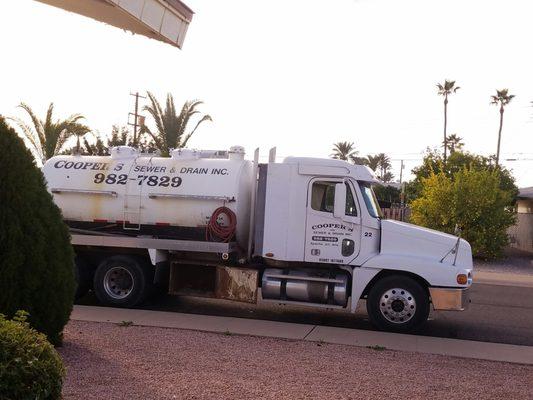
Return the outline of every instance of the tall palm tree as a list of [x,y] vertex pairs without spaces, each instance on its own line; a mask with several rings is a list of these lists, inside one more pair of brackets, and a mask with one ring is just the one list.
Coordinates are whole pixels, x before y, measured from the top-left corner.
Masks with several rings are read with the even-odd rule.
[[345,141],[346,142],[340,142],[334,143],[334,148],[333,146],[331,157],[335,159],[338,159],[346,161],[350,161],[357,153],[355,150],[354,143]]
[[455,81],[451,81],[445,80],[444,84],[438,83],[437,85],[438,91],[438,95],[444,96],[444,164],[446,164],[447,156],[447,144],[446,146],[447,138],[447,114],[448,96],[456,92],[460,87],[455,85]]
[[456,151],[457,150],[461,150],[464,145],[463,139],[457,135],[456,134],[452,134],[447,136],[447,138],[446,143],[443,143],[443,146],[445,146],[448,148],[449,152],[450,155]]
[[85,134],[89,132],[90,128],[78,122],[85,118],[80,114],[73,114],[66,119],[53,121],[53,112],[54,104],[50,103],[45,120],[39,119],[31,108],[31,107],[24,103],[20,103],[19,107],[25,110],[29,116],[32,122],[31,126],[19,118],[9,118],[16,122],[40,159],[43,163],[48,159],[60,153],[61,150],[68,138],[73,135],[77,135],[77,148],[80,149],[80,138]]
[[155,133],[143,123],[141,127],[141,134],[147,133],[153,140],[156,146],[160,151],[162,156],[168,156],[172,148],[182,148],[186,146],[188,141],[195,132],[199,125],[206,121],[213,121],[209,114],[202,115],[192,130],[186,133],[187,126],[194,115],[201,113],[196,108],[204,102],[198,100],[186,101],[183,105],[179,115],[176,111],[172,94],[167,94],[166,102],[164,110],[151,92],[146,92],[151,105],[143,107],[152,117],[155,123],[156,129]]
[[496,90],[497,94],[491,96],[491,104],[495,105],[499,105],[500,117],[500,122],[499,127],[497,148],[496,161],[496,165],[499,165],[500,150],[501,136],[503,124],[503,118],[505,105],[506,107],[516,95],[509,94],[508,89],[502,89],[500,90]]

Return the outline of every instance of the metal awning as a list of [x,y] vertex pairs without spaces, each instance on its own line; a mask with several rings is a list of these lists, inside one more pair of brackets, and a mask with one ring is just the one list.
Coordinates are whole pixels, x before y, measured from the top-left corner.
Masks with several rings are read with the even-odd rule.
[[36,0],[44,3],[97,20],[134,33],[165,42],[182,49],[188,26],[192,19],[194,13],[191,9],[179,0]]

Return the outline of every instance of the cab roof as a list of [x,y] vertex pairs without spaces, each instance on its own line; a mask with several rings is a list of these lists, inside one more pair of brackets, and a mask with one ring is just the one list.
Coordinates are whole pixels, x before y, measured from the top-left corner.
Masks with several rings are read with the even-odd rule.
[[355,165],[343,160],[306,157],[287,157],[282,162],[286,164],[297,164],[298,166],[299,173],[303,175],[314,175],[339,176],[348,176],[360,181],[364,181],[374,183],[379,183],[373,172],[368,166],[360,165]]

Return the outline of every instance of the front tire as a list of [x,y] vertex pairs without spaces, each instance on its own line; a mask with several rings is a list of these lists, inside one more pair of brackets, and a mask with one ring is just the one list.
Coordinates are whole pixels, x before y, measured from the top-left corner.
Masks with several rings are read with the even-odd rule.
[[98,267],[94,276],[94,289],[96,296],[100,302],[107,305],[123,307],[133,307],[140,304],[151,294],[153,287],[153,268],[140,258],[128,256],[113,256],[103,261]]
[[369,318],[372,324],[380,330],[396,332],[408,332],[416,329],[422,325],[427,319],[429,315],[429,298],[427,292],[424,287],[415,280],[409,277],[395,275],[397,276],[387,276],[378,281],[370,290],[367,299],[367,310]]

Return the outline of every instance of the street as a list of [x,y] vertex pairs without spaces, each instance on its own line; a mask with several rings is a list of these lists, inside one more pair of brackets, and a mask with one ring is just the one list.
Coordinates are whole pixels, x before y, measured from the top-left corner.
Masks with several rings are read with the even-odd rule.
[[[429,322],[416,334],[430,336],[520,345],[533,346],[533,288],[482,284],[474,283],[471,289],[471,304],[468,310],[461,312],[432,312]],[[355,315],[341,312],[317,311],[311,308],[278,306],[260,306],[209,299],[188,297],[176,297],[163,295],[153,299],[142,308],[154,310],[260,319],[372,330],[366,314],[364,302]],[[91,293],[79,303],[97,305]]]

